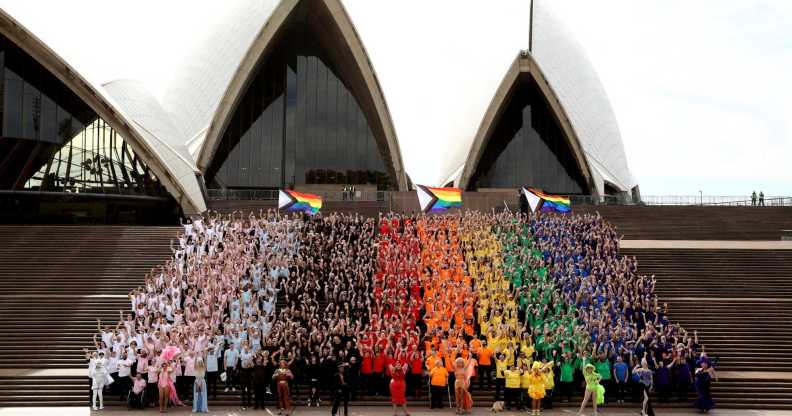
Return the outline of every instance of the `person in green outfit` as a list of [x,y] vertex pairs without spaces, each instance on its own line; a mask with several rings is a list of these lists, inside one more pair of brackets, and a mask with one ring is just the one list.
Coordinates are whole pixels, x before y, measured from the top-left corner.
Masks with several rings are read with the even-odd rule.
[[599,373],[595,371],[595,366],[591,364],[587,364],[584,368],[583,374],[585,382],[585,393],[579,410],[578,415],[582,415],[585,407],[589,399],[592,401],[593,415],[596,416],[598,412],[597,407],[597,393],[599,382],[602,378]]
[[594,363],[595,368],[597,372],[601,377],[601,384],[605,387],[606,391],[610,391],[612,377],[611,364],[605,353],[603,351]]
[[575,360],[573,357],[571,352],[565,352],[560,365],[559,389],[562,402],[567,402],[571,401],[572,394],[574,387]]

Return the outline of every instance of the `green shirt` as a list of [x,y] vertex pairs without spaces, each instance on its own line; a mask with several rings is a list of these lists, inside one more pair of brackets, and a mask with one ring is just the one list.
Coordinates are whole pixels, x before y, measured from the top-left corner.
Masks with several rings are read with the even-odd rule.
[[603,380],[611,380],[611,366],[608,360],[601,361],[597,360],[594,364],[596,371],[600,375]]
[[560,382],[574,382],[574,371],[575,367],[573,362],[569,361],[564,361],[560,368]]

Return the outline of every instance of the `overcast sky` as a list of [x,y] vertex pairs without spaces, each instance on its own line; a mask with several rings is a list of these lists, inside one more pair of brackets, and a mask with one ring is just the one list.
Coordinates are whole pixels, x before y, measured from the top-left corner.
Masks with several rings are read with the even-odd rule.
[[576,33],[602,79],[619,121],[631,169],[644,194],[697,194],[699,189],[710,195],[743,195],[762,188],[766,194],[792,195],[792,63],[792,0],[657,0],[552,0],[565,21]]
[[[580,41],[609,94],[623,137],[630,168],[644,195],[680,194],[745,195],[755,188],[769,195],[792,195],[792,66],[792,0],[536,0],[550,2]],[[223,12],[223,1],[153,1],[108,2],[103,0],[43,1],[25,0],[0,0],[0,6],[19,17],[57,51],[70,57],[73,65],[93,81],[107,82],[117,78],[137,78],[146,82],[155,93],[175,75],[166,71],[180,60],[182,51],[196,38],[194,30]],[[367,38],[370,24],[389,24],[394,28],[379,36],[409,38],[413,26],[433,27],[445,48],[436,64],[445,71],[459,67],[458,58],[472,38],[487,40],[492,33],[522,33],[527,0],[472,1],[458,0],[406,0],[395,2],[364,0],[344,0],[375,65],[385,52],[370,47],[391,40]],[[489,84],[498,83],[521,40],[514,45],[473,45],[480,48],[510,51],[505,62],[482,59],[473,64],[504,66],[496,71],[485,71]],[[69,33],[47,33],[48,20],[74,21]],[[415,85],[421,84],[421,69],[405,61],[403,69],[414,74]],[[386,99],[406,89],[385,88]],[[466,93],[465,84],[458,86],[458,94]],[[419,159],[412,164],[418,169],[424,162]],[[454,34],[461,22],[464,33]],[[452,80],[464,80],[464,74],[456,76]],[[396,132],[403,138],[410,132]]]

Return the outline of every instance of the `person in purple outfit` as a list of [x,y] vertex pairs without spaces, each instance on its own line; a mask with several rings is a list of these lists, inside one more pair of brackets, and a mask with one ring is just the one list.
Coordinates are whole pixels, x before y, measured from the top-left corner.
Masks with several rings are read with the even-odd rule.
[[717,382],[717,375],[708,358],[704,357],[699,362],[699,368],[696,369],[695,376],[695,386],[697,394],[697,398],[694,405],[701,413],[708,413],[715,405],[711,395],[711,383],[713,379]]

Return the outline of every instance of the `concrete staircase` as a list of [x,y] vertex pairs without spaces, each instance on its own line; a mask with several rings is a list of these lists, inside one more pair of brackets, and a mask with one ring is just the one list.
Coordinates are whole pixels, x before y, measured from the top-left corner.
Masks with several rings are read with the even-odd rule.
[[717,403],[731,407],[771,408],[792,410],[792,357],[789,353],[792,345],[792,250],[633,249],[623,249],[621,254],[638,256],[640,272],[658,276],[656,290],[661,302],[668,302],[671,319],[682,324],[689,331],[698,329],[700,342],[706,345],[706,352],[717,358],[722,380],[713,385]]
[[672,240],[780,240],[783,235],[790,235],[785,230],[792,230],[792,207],[733,207],[689,206],[604,206],[579,205],[573,207],[573,212],[578,214],[598,212],[605,218],[616,226],[619,234],[623,234],[625,239]]
[[87,364],[83,358],[82,348],[91,346],[97,317],[114,326],[118,320],[119,310],[129,311],[130,304],[126,296],[131,289],[142,284],[145,274],[154,266],[163,263],[170,255],[169,240],[176,236],[176,227],[108,226],[0,226],[0,257],[3,265],[0,269],[0,407],[20,405],[86,405],[86,378],[77,376],[87,372]]
[[[90,345],[97,316],[109,323],[116,323],[119,310],[128,310],[127,291],[141,284],[146,272],[169,257],[168,241],[176,235],[177,227],[91,226],[0,226],[0,353],[0,406],[86,406],[88,399],[86,368],[80,349]],[[624,249],[621,253],[638,256],[641,273],[657,274],[660,301],[669,303],[671,320],[681,322],[689,330],[698,329],[700,338],[712,355],[718,357],[721,381],[712,385],[717,401],[722,407],[783,409],[792,411],[792,358],[785,358],[792,344],[792,250],[714,250]],[[782,229],[792,229],[792,208],[596,207],[606,218],[614,222],[627,239],[707,239],[778,240]],[[274,201],[226,201],[209,205],[214,209],[229,212],[238,209],[253,211],[274,206]],[[330,202],[324,209],[355,211],[374,216],[387,209],[382,203],[340,202],[337,208]],[[239,392],[219,393],[212,406],[239,406]],[[494,393],[490,390],[475,390],[474,399],[479,404],[490,403]],[[362,397],[355,403],[390,405],[386,397]],[[108,395],[107,405],[121,405]],[[423,399],[410,405],[425,406],[429,404]],[[576,207],[576,213],[584,212],[588,208]]]

